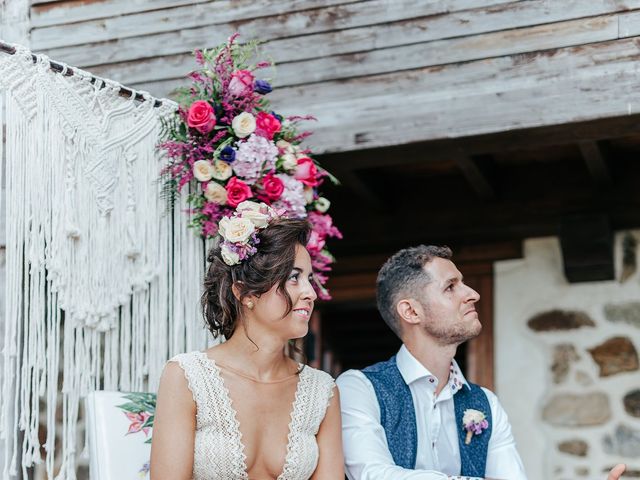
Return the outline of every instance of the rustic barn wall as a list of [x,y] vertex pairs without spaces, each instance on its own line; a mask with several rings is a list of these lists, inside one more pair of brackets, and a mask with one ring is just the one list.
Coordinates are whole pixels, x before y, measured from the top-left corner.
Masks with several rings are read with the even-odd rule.
[[266,51],[279,65],[274,74],[273,102],[285,113],[312,113],[319,119],[312,142],[317,151],[344,151],[442,138],[454,138],[485,133],[632,114],[640,111],[640,93],[637,88],[640,23],[640,0],[444,0],[429,2],[413,0],[340,0],[246,1],[87,0],[33,1],[31,9],[31,47],[38,52],[161,96],[167,96],[193,66],[190,50],[215,45],[237,30],[244,39],[264,39]]

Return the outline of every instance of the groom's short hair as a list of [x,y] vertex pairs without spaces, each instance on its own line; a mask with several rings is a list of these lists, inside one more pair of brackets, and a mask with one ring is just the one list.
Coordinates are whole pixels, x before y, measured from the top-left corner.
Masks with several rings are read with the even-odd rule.
[[378,309],[386,324],[401,338],[400,320],[396,308],[397,302],[402,298],[410,297],[420,299],[420,290],[433,280],[424,267],[436,257],[447,259],[452,259],[452,250],[446,246],[421,245],[404,249],[397,252],[386,261],[378,273],[376,287],[376,296]]

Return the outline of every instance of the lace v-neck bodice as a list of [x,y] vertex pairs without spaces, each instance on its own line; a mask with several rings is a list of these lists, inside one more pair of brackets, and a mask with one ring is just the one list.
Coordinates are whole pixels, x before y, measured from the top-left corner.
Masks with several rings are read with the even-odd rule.
[[[244,448],[238,420],[228,390],[225,385],[218,366],[203,352],[193,352],[178,355],[170,360],[177,362],[183,370],[196,405],[196,430],[193,475],[194,480],[214,479],[235,480],[249,480],[246,470]],[[318,461],[318,449],[315,436],[323,419],[335,385],[331,376],[326,373],[307,366],[300,372],[291,414],[285,460],[283,470],[276,480],[308,480],[315,469]]]

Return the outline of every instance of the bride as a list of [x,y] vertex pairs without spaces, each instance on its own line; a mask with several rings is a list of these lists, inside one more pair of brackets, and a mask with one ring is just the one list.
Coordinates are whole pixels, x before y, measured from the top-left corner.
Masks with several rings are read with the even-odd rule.
[[151,479],[276,479],[281,480],[344,479],[339,396],[332,378],[326,373],[298,363],[291,358],[291,340],[305,336],[316,297],[311,261],[305,246],[309,235],[309,226],[306,221],[280,218],[267,205],[244,201],[232,217],[222,218],[219,227],[223,241],[209,253],[210,266],[205,279],[202,303],[207,326],[214,336],[224,336],[226,341],[205,351],[182,354],[171,359],[165,367],[159,387],[151,455]]

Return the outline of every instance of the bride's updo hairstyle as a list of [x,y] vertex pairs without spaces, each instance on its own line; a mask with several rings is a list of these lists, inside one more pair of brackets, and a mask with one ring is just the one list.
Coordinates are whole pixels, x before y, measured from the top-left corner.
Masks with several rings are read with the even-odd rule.
[[[285,288],[294,266],[296,245],[307,245],[311,227],[307,220],[276,218],[269,222],[267,227],[257,232],[256,252],[234,265],[230,265],[223,259],[220,242],[210,250],[207,261],[211,263],[204,279],[204,290],[201,300],[203,314],[207,327],[216,339],[221,335],[228,339],[233,335],[239,323],[242,310],[242,300],[248,296],[260,296],[277,284],[277,291],[285,298],[287,305],[286,316],[293,309],[292,301]],[[235,285],[240,298],[235,297],[232,288]]]

